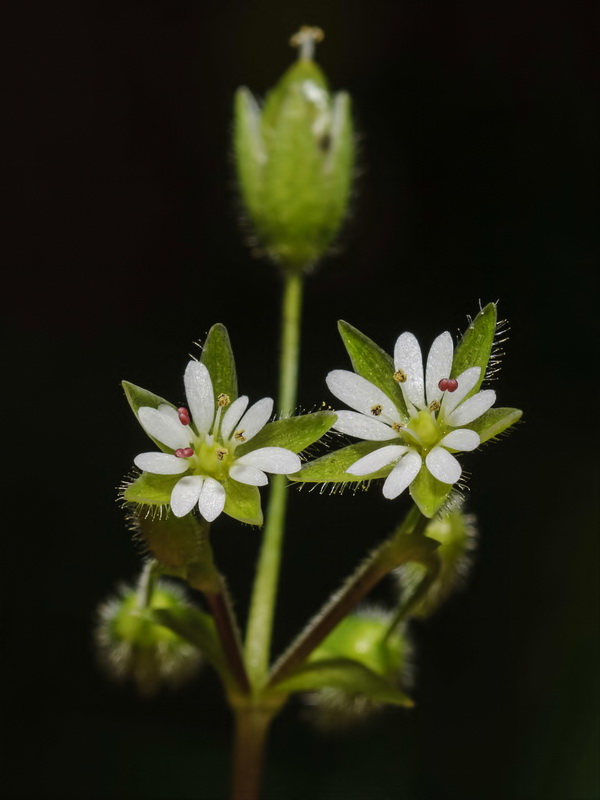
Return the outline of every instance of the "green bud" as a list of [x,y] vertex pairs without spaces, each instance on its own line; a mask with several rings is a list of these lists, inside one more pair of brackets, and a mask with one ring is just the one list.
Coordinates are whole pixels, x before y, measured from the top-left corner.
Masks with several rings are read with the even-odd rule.
[[[195,515],[189,514],[179,518],[164,508],[153,509],[130,502],[128,509],[128,523],[135,536],[158,562],[172,574],[177,574],[185,578],[185,572],[181,570],[190,565],[203,560],[207,533],[201,519]],[[161,478],[165,476],[150,476]]]
[[[402,687],[410,682],[409,654],[410,649],[402,629],[396,628],[389,634],[391,614],[381,609],[371,607],[361,609],[345,618],[340,623],[313,653],[309,660],[309,664],[334,663],[336,658],[357,662],[365,669],[365,674],[374,673],[397,691],[398,697],[393,704],[410,706],[414,704],[402,691]],[[308,695],[308,702],[311,709],[310,718],[320,728],[324,730],[347,726],[365,720],[387,703],[379,700],[380,687],[374,684],[372,692],[368,681],[361,681],[355,692],[351,691],[353,681],[349,680],[347,689],[327,687]]]
[[427,572],[423,565],[413,562],[407,563],[395,572],[402,591],[402,603],[407,605],[407,617],[425,618],[433,614],[452,592],[464,582],[470,567],[477,534],[474,515],[465,514],[460,507],[456,507],[430,521],[425,531],[426,536],[441,543],[436,551],[441,563],[441,568],[423,596],[418,589]]
[[290,41],[299,48],[299,57],[267,95],[262,109],[248,89],[243,87],[237,91],[235,99],[234,151],[241,196],[251,223],[263,248],[272,259],[287,269],[306,269],[314,265],[330,246],[346,214],[350,194],[355,154],[349,95],[344,92],[332,94],[324,74],[312,58],[315,41],[322,39],[322,31],[314,28],[302,28]]
[[147,604],[141,596],[140,587],[123,587],[117,596],[109,599],[99,608],[96,642],[101,661],[109,675],[119,680],[132,680],[142,695],[154,695],[161,684],[178,685],[194,676],[202,661],[202,657],[197,649],[172,631],[153,622],[149,615],[154,610],[166,610],[173,611],[188,607],[183,594],[176,586],[159,582]]

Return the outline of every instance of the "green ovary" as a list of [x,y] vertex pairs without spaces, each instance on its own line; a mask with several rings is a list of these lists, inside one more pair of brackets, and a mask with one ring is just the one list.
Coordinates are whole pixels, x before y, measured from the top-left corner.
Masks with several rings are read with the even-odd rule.
[[223,481],[227,478],[233,459],[233,449],[226,447],[218,442],[210,443],[204,441],[196,447],[194,456],[189,459],[190,468],[194,473],[205,477],[208,476],[212,477],[219,481]]
[[432,414],[427,410],[421,410],[416,417],[412,418],[407,426],[408,430],[413,432],[425,449],[429,450],[442,439],[443,434]]

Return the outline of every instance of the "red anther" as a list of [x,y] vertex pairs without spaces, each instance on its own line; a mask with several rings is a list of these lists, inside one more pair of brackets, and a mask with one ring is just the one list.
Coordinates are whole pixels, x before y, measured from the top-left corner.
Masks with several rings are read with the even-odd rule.
[[177,411],[181,424],[186,425],[190,425],[190,418],[189,411],[184,407],[179,407]]
[[174,455],[179,458],[188,458],[194,455],[194,451],[190,446],[185,448],[180,448],[175,450]]
[[442,378],[438,384],[438,388],[442,391],[454,392],[458,387],[458,382],[456,379]]

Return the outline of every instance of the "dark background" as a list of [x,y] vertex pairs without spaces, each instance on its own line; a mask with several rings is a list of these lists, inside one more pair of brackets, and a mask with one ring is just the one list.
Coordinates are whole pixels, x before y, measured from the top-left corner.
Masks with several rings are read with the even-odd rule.
[[[230,327],[242,389],[254,399],[275,392],[279,285],[274,268],[251,257],[239,234],[230,151],[231,99],[238,84],[264,94],[294,57],[286,39],[302,23],[319,24],[327,33],[318,55],[334,87],[351,91],[360,135],[360,173],[353,213],[336,254],[308,281],[299,403],[307,410],[329,399],[323,379],[329,369],[348,366],[334,323],[340,316],[355,324],[390,352],[398,333],[410,329],[428,344],[441,330],[460,331],[482,303],[496,300],[511,329],[497,391],[499,404],[524,408],[526,420],[512,437],[464,459],[471,474],[469,508],[479,516],[480,547],[469,585],[428,623],[413,627],[417,667],[414,711],[389,711],[366,729],[332,737],[316,736],[305,723],[299,701],[286,709],[274,726],[265,795],[276,800],[507,800],[587,800],[598,797],[597,400],[594,297],[598,111],[592,69],[593,17],[574,3],[531,4],[402,2],[254,3],[145,2],[21,5],[5,31],[7,56],[2,174],[9,207],[3,216],[3,346],[5,467],[2,547],[2,717],[10,747],[2,750],[5,798],[221,799],[226,795],[230,725],[217,682],[208,672],[182,692],[146,701],[104,679],[96,665],[92,642],[95,608],[120,581],[133,579],[141,559],[124,526],[115,488],[146,440],[124,401],[118,381],[124,378],[181,401],[181,376],[193,344],[218,320]],[[360,558],[389,531],[407,507],[407,499],[388,504],[376,489],[367,495],[335,497],[293,492],[275,643],[280,649]],[[215,548],[242,615],[261,534],[223,517],[214,527]]]

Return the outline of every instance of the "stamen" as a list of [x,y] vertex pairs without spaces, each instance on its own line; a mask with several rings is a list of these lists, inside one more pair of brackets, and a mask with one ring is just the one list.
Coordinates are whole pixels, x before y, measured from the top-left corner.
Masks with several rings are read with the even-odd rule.
[[194,451],[190,446],[185,448],[179,448],[174,451],[174,455],[179,458],[188,458],[194,455]]
[[407,377],[406,373],[402,370],[397,370],[397,371],[393,373],[393,379],[398,383],[402,383],[406,382],[407,378]]
[[217,398],[217,402],[220,407],[224,407],[228,406],[231,402],[230,396],[225,393],[220,393]]
[[383,408],[381,404],[376,404],[378,405],[374,405],[371,409],[371,414],[372,412],[373,416],[378,416],[382,414]]
[[298,59],[312,59],[315,48],[315,44],[321,42],[324,38],[324,32],[319,27],[305,26],[301,26],[298,32],[291,37],[289,42],[291,46],[299,49]]
[[179,407],[177,411],[179,419],[182,425],[190,425],[190,415],[188,409],[184,407]]
[[456,379],[444,378],[438,382],[438,388],[442,391],[454,392],[458,387],[458,382]]
[[222,461],[229,451],[225,448],[219,448],[216,452],[216,456],[219,461]]
[[400,433],[405,426],[404,425],[400,423],[394,422],[391,426],[394,431],[398,433]]
[[234,440],[235,438],[238,442],[242,442],[246,441],[246,439],[243,435],[245,431],[245,429],[239,429],[234,435]]
[[429,406],[429,410],[433,412],[436,412],[440,410],[440,404],[437,400],[433,400],[430,404]]

